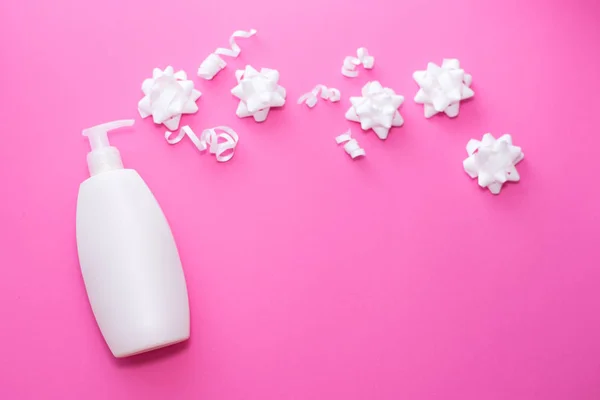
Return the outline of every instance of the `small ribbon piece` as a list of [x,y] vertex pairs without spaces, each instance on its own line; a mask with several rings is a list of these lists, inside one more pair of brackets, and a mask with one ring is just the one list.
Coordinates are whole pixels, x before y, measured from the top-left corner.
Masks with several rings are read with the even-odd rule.
[[503,135],[497,139],[490,133],[486,133],[480,141],[473,139],[469,141],[466,148],[469,157],[463,161],[464,169],[471,178],[478,178],[478,184],[482,187],[486,187],[494,194],[499,194],[504,183],[508,181],[516,182],[520,180],[520,176],[515,165],[524,159],[524,154],[519,146],[512,146],[512,137],[508,134]]
[[182,114],[190,114],[195,113],[199,110],[196,101],[202,94],[194,88],[194,84],[191,80],[187,80],[187,76],[184,71],[174,72],[173,66],[169,66],[163,71],[158,68],[153,69],[153,77],[145,80],[142,85],[142,90],[145,96],[138,102],[138,110],[142,118],[152,115],[154,123],[159,124],[164,124],[169,130],[176,130],[179,125]]
[[209,54],[205,60],[201,64],[198,70],[198,76],[204,79],[209,80],[213,79],[227,64],[219,55],[223,55],[235,58],[237,58],[241,51],[239,45],[235,42],[235,38],[249,38],[253,36],[257,33],[257,30],[253,29],[249,31],[237,30],[231,35],[229,40],[230,48],[217,48],[214,53]]
[[351,130],[348,131],[340,135],[335,138],[336,143],[340,144],[345,143],[344,150],[350,155],[352,159],[362,156],[366,156],[365,150],[361,148],[356,139],[351,138]]
[[387,138],[390,129],[395,126],[402,126],[404,121],[398,110],[404,100],[404,97],[395,93],[392,89],[383,87],[377,80],[366,84],[362,89],[362,97],[351,97],[350,101],[352,105],[345,116],[349,121],[360,122],[362,130],[372,129],[382,141]]
[[236,111],[236,115],[241,118],[252,116],[256,122],[263,122],[267,117],[271,107],[282,107],[285,103],[286,91],[282,86],[278,85],[279,77],[279,72],[273,69],[263,68],[259,71],[248,65],[245,69],[236,71],[236,78],[239,84],[230,91],[235,96],[241,100]]
[[459,60],[455,59],[444,59],[442,63],[441,67],[432,62],[428,63],[427,69],[423,71],[417,71],[412,75],[420,88],[414,99],[416,103],[424,104],[424,114],[426,118],[430,118],[438,113],[443,112],[450,117],[456,117],[459,113],[461,101],[468,99],[474,96],[474,92],[470,87],[472,80],[472,76],[466,73],[460,66]]
[[348,56],[344,59],[343,64],[341,71],[342,74],[347,77],[353,78],[358,76],[358,72],[357,67],[362,64],[365,69],[373,69],[375,60],[373,56],[369,55],[367,48],[363,47],[357,48],[357,57]]
[[309,108],[313,108],[317,104],[319,92],[320,92],[321,99],[322,98],[331,102],[337,102],[341,99],[341,94],[339,90],[334,88],[329,88],[321,84],[317,84],[311,92],[305,94],[300,97],[297,102],[299,104],[305,103]]
[[[187,135],[200,152],[204,151],[208,149],[210,153],[215,154],[217,162],[224,162],[228,161],[233,157],[235,148],[239,140],[239,136],[232,128],[225,126],[219,126],[204,130],[199,138],[188,125],[181,127],[179,132],[175,137],[171,138],[173,132],[169,131],[165,132],[165,138],[168,143],[173,145],[179,143]],[[223,133],[217,133],[217,130],[223,131]]]

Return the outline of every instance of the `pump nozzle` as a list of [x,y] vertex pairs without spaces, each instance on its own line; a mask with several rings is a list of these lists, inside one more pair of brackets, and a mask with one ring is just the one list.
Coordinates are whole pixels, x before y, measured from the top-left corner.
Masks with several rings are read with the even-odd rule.
[[92,176],[101,172],[124,168],[118,149],[110,145],[107,132],[113,130],[123,127],[134,125],[134,120],[119,120],[102,124],[82,130],[82,134],[89,139],[91,150],[87,157],[89,171]]
[[102,148],[110,146],[107,134],[109,131],[117,129],[121,127],[131,126],[134,125],[134,120],[119,120],[102,124],[89,128],[83,130],[82,133],[85,136],[89,138],[90,143],[92,151]]

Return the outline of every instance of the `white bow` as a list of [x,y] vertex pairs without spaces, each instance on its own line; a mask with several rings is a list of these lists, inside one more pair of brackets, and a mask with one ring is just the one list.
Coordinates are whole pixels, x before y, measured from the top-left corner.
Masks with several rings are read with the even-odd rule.
[[464,169],[471,178],[478,178],[478,184],[482,187],[487,187],[491,193],[496,194],[500,193],[502,187],[505,182],[510,181],[516,182],[520,180],[520,176],[516,168],[516,164],[523,160],[524,155],[520,147],[512,145],[512,139],[510,135],[506,134],[496,139],[490,133],[486,133],[480,141],[472,139],[468,142],[467,147],[468,158],[463,161]]
[[395,93],[392,89],[383,87],[379,82],[373,81],[366,84],[363,88],[361,97],[351,97],[350,100],[352,105],[346,114],[346,118],[352,121],[360,122],[363,130],[372,129],[380,139],[386,139],[389,133],[390,128],[394,126],[402,126],[404,121],[398,110],[399,106],[404,102],[404,97]]
[[152,115],[154,123],[159,124],[164,124],[169,130],[176,130],[179,125],[182,114],[191,114],[198,111],[198,107],[195,102],[202,94],[194,88],[194,84],[191,80],[187,80],[187,76],[184,71],[180,71],[175,74],[172,66],[169,66],[163,71],[158,68],[154,68],[152,78],[146,79],[142,85],[142,90],[145,96],[138,102],[138,110],[142,118]]
[[236,71],[236,77],[239,83],[231,91],[233,95],[241,100],[236,111],[236,115],[241,118],[252,116],[256,122],[263,122],[267,117],[271,107],[282,107],[285,103],[286,91],[282,86],[278,85],[279,77],[279,72],[273,69],[263,68],[259,71],[248,65],[245,69]]
[[459,114],[460,106],[460,101],[470,98],[474,96],[474,92],[470,87],[472,80],[472,76],[466,73],[460,66],[459,60],[455,59],[444,59],[441,67],[433,63],[429,63],[426,70],[422,71],[416,71],[413,76],[420,88],[414,99],[418,104],[424,104],[424,114],[427,119],[438,113],[443,112],[450,117],[455,117]]

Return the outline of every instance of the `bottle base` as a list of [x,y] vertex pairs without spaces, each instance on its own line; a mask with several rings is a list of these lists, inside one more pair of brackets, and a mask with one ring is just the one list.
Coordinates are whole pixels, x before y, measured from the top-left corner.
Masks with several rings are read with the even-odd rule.
[[189,334],[187,336],[172,340],[166,341],[144,346],[139,348],[132,349],[128,351],[116,353],[113,352],[113,355],[117,358],[124,358],[137,355],[156,350],[180,343],[181,343],[189,339]]

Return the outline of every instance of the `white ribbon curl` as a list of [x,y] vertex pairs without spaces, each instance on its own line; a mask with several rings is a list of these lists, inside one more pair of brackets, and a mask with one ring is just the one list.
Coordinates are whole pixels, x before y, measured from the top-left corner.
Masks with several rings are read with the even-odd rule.
[[357,77],[358,75],[357,67],[362,64],[365,69],[372,69],[374,65],[375,60],[373,56],[369,55],[367,48],[363,47],[357,48],[357,57],[348,56],[344,59],[342,68],[341,72],[344,76],[352,78]]
[[209,80],[213,79],[227,64],[219,55],[222,55],[230,57],[237,58],[241,51],[239,45],[235,42],[235,38],[249,38],[253,36],[257,33],[257,30],[252,29],[249,31],[237,30],[231,35],[229,40],[230,48],[217,48],[214,53],[209,54],[201,64],[197,72],[198,76],[204,79]]
[[344,149],[346,153],[350,155],[352,159],[362,156],[366,156],[365,150],[361,148],[356,139],[351,138],[351,130],[349,130],[344,133],[340,135],[335,138],[336,143],[340,144],[344,143]]
[[[165,138],[168,143],[173,145],[179,143],[187,135],[200,152],[208,149],[210,153],[215,154],[217,162],[227,162],[233,157],[235,148],[239,140],[239,136],[232,128],[225,126],[219,126],[204,130],[199,138],[188,125],[182,127],[175,137],[171,137],[173,133],[169,131],[165,132]],[[217,130],[223,131],[223,133],[217,133]]]
[[337,102],[341,99],[341,94],[339,90],[334,88],[329,88],[321,84],[319,84],[314,87],[312,91],[305,94],[300,97],[297,102],[299,104],[305,103],[309,108],[313,108],[317,104],[319,92],[320,92],[321,99],[322,98],[331,102]]

